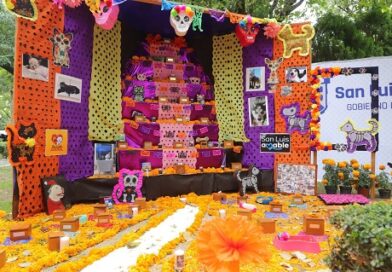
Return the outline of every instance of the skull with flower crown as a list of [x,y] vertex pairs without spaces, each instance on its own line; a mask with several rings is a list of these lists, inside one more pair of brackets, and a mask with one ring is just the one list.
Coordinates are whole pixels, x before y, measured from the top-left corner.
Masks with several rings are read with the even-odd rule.
[[191,8],[184,5],[177,5],[171,10],[170,17],[170,23],[173,28],[178,36],[185,36],[193,20],[194,16],[194,12]]
[[254,43],[257,35],[259,33],[260,27],[251,16],[246,16],[245,18],[240,21],[236,27],[235,31],[238,39],[240,42],[241,46],[245,47],[250,45]]

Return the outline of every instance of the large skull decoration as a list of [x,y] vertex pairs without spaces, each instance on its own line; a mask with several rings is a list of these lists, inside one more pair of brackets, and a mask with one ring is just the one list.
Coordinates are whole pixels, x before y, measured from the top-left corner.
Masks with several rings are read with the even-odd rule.
[[117,5],[112,5],[105,2],[101,2],[100,4],[100,8],[98,12],[92,14],[94,15],[96,24],[100,26],[102,28],[106,30],[108,30],[112,29],[117,21],[119,12],[119,6]]
[[194,14],[193,10],[190,8],[184,5],[177,5],[171,10],[170,19],[171,26],[174,28],[176,35],[181,36],[185,36],[193,20]]
[[247,16],[243,19],[242,19],[236,27],[235,31],[238,39],[239,39],[241,46],[245,47],[250,45],[254,43],[255,41],[256,35],[258,34],[260,27],[258,24],[255,24],[254,20],[251,16]]

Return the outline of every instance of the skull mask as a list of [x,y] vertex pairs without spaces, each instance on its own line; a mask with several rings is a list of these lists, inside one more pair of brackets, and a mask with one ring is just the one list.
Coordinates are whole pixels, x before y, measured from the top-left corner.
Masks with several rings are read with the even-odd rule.
[[95,20],[96,24],[100,26],[102,28],[106,30],[108,30],[112,29],[117,21],[118,16],[119,12],[120,11],[119,6],[108,5],[107,3],[103,2],[100,3],[100,8],[98,13],[93,13]]
[[260,28],[260,26],[256,24],[255,23],[251,16],[247,16],[242,20],[240,21],[235,30],[238,39],[239,39],[241,46],[245,47],[250,45],[253,44],[258,33]]
[[194,13],[191,8],[188,7],[184,5],[177,5],[171,10],[170,19],[171,26],[174,28],[176,35],[181,36],[185,36],[193,20],[194,14]]

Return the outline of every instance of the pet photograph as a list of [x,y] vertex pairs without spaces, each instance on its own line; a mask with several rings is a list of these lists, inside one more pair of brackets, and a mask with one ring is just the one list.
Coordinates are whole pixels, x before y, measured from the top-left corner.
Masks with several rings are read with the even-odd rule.
[[41,57],[29,54],[23,54],[22,57],[22,77],[27,78],[44,81],[48,82],[49,78],[48,59],[46,58]]
[[307,195],[316,195],[316,165],[306,165],[284,164],[278,164],[276,168],[277,177],[276,184],[276,192],[281,193],[288,193],[292,194],[297,193]]
[[55,98],[57,99],[80,103],[81,102],[82,88],[82,80],[78,78],[73,77],[57,73],[56,72],[55,83]]
[[248,98],[249,116],[250,123],[250,127],[268,126],[269,124],[268,111],[268,100],[266,96],[261,96],[259,97],[254,97]]
[[265,67],[251,67],[246,69],[246,91],[265,91]]
[[292,67],[286,68],[285,74],[286,76],[286,82],[289,83],[294,83],[307,82],[307,69],[304,65],[303,67]]
[[110,142],[106,143],[101,142],[99,143],[95,143],[94,146],[94,173],[95,175],[104,174],[113,174],[115,171],[115,164],[116,160],[115,153],[115,144]]

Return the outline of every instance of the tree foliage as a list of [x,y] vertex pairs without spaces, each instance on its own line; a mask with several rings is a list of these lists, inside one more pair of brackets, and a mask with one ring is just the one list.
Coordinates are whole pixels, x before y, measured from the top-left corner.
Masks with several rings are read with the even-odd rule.
[[12,104],[11,106],[12,100],[13,78],[12,74],[8,73],[8,72],[1,68],[0,69],[0,130],[4,130],[5,126],[9,123],[11,122],[11,112]]
[[15,20],[14,16],[7,12],[2,4],[0,4],[0,67],[1,67],[10,73],[13,73],[14,47],[15,24]]

